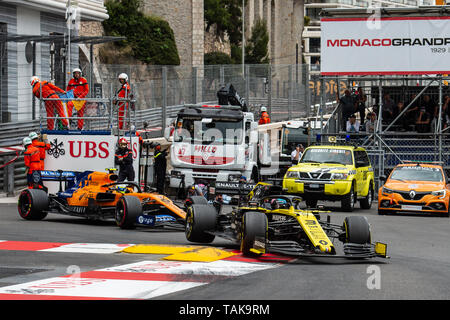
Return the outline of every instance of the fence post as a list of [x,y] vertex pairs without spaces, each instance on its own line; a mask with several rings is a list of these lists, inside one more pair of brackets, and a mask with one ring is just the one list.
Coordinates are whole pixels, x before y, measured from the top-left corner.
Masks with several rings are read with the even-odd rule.
[[198,89],[197,91],[198,86],[197,71],[197,67],[192,67],[192,75],[193,93],[193,104],[197,104],[198,99],[197,95]]
[[442,76],[443,75],[439,76],[439,112],[437,128],[438,127],[437,133],[440,135],[438,137],[439,141],[438,160],[440,163],[442,160],[442,119],[441,121],[442,113]]
[[267,85],[268,89],[268,98],[267,107],[269,115],[271,115],[272,99],[272,66],[270,63],[268,66],[268,75],[267,79],[268,83]]
[[4,182],[3,190],[7,195],[8,197],[13,196],[14,196],[14,162],[8,165],[4,165],[14,158],[11,156],[7,155],[3,157],[4,167],[4,173],[3,184]]
[[245,100],[248,105],[250,104],[250,67],[247,63],[247,65],[245,65],[245,72],[244,76],[245,84]]
[[161,111],[162,109],[161,128],[162,126],[161,133],[163,137],[166,123],[166,119],[167,99],[167,67],[163,65],[162,70],[162,96],[163,94],[162,101],[162,106]]
[[293,98],[292,100],[293,92],[293,84],[292,86],[293,79],[292,74],[293,70],[292,65],[289,65],[288,70],[289,75],[288,76],[288,117],[287,121],[288,120],[292,119],[292,108]]

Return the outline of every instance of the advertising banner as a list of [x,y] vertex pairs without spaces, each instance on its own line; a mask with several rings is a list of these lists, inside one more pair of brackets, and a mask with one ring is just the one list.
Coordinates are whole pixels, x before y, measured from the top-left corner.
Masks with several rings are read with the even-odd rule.
[[[55,171],[59,170],[70,171],[97,171],[106,172],[107,168],[118,168],[114,163],[114,157],[118,139],[116,136],[108,135],[56,135],[48,134],[47,137],[51,146],[46,155],[45,162],[45,169]],[[138,178],[139,156],[139,142],[137,137],[132,137],[130,142],[128,147],[133,151],[133,163],[136,179]],[[56,191],[51,186],[58,183],[46,182],[44,184],[49,187],[49,191]],[[127,140],[131,139],[127,136]]]
[[450,74],[450,16],[442,16],[438,17],[430,17],[342,18],[321,18],[321,75],[376,75],[399,74]]

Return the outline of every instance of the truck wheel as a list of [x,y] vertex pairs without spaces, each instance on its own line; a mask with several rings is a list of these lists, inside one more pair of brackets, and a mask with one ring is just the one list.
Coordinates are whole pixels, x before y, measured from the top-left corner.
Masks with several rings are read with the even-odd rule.
[[204,231],[210,230],[214,230],[216,226],[217,218],[217,213],[215,208],[211,206],[207,205],[201,205],[195,204],[188,207],[186,217],[186,227],[185,231],[186,239],[191,242],[206,243],[211,243],[215,239],[215,235],[209,234]]
[[372,204],[373,198],[373,190],[372,183],[370,183],[368,193],[366,197],[361,200],[360,199],[360,204],[361,208],[366,209],[370,209]]
[[138,197],[125,195],[120,198],[116,205],[115,220],[117,225],[122,229],[133,229],[136,227],[135,224],[136,221],[139,216],[142,215],[142,205]]
[[352,212],[354,209],[355,204],[355,200],[356,196],[354,190],[354,185],[352,185],[350,192],[346,195],[345,195],[341,201],[341,206],[342,210],[348,212]]
[[252,256],[259,255],[249,250],[254,248],[255,241],[259,241],[263,245],[265,246],[267,235],[267,228],[268,224],[266,215],[261,212],[246,212],[243,216],[242,230],[241,247],[240,249],[244,255],[248,256]]
[[370,226],[366,217],[364,216],[352,216],[350,217],[346,217],[343,225],[346,235],[344,243],[366,244],[371,242],[371,235]]
[[19,214],[23,219],[28,220],[40,220],[44,219],[47,215],[47,211],[49,206],[49,199],[47,194],[45,191],[38,189],[27,189],[22,191],[18,199],[18,210]]

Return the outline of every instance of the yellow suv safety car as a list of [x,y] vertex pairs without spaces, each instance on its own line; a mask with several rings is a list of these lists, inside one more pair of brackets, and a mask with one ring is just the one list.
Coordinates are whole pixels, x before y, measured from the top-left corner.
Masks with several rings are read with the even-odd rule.
[[307,207],[315,207],[318,200],[341,201],[341,206],[344,211],[353,211],[356,202],[359,200],[361,208],[366,209],[370,209],[374,195],[374,174],[370,161],[364,148],[351,145],[326,144],[328,145],[314,145],[306,148],[298,164],[289,168],[283,179],[283,188],[287,189],[288,193],[301,196],[305,200]]

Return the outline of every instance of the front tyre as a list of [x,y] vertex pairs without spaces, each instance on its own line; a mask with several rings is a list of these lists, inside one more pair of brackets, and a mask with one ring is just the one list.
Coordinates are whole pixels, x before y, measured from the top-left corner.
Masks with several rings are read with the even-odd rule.
[[116,209],[115,218],[116,224],[122,229],[133,229],[136,227],[135,224],[136,221],[139,216],[142,215],[142,206],[140,201],[138,197],[125,195],[120,198],[116,205]]
[[28,220],[40,220],[44,219],[47,215],[47,211],[49,206],[49,199],[47,194],[45,191],[38,189],[27,189],[22,191],[18,199],[18,210],[19,214],[23,219]]
[[211,243],[215,239],[215,235],[205,232],[206,231],[212,231],[216,228],[217,218],[217,212],[215,208],[211,206],[207,205],[199,205],[193,204],[187,208],[186,218],[186,222],[185,235],[187,240],[191,242],[204,243]]
[[366,244],[371,242],[371,235],[370,226],[366,217],[364,216],[351,216],[345,218],[344,222],[343,227],[345,231],[345,238],[344,243]]
[[255,253],[250,250],[255,247],[257,241],[259,246],[265,246],[267,237],[267,229],[268,225],[267,218],[265,214],[261,212],[246,212],[243,216],[241,246],[241,250],[243,255],[250,256],[261,255]]

